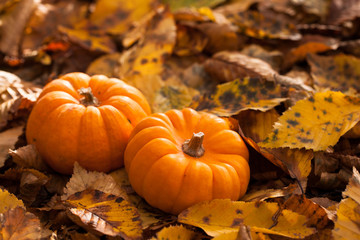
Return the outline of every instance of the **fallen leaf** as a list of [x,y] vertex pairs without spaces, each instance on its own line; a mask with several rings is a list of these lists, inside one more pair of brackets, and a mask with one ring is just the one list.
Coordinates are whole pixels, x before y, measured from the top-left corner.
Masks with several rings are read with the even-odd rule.
[[143,229],[147,229],[151,226],[156,226],[168,223],[173,223],[176,219],[170,215],[165,214],[162,212],[152,207],[146,203],[144,199],[143,199],[138,195],[135,192],[132,188],[126,172],[124,167],[120,169],[115,171],[114,171],[109,174],[124,190],[125,188],[127,195],[128,193],[129,201],[132,205],[136,207],[141,219]]
[[183,0],[175,1],[167,0],[163,0],[163,2],[169,5],[172,11],[175,11],[182,8],[187,7],[191,7],[195,8],[202,7],[214,7],[226,1],[224,0],[202,0],[198,1],[190,0]]
[[7,11],[5,15],[1,17],[2,22],[1,26],[2,30],[2,36],[0,42],[0,51],[1,51],[11,58],[18,59],[23,56],[19,56],[20,48],[23,32],[25,29],[26,25],[30,18],[33,12],[39,3],[39,1],[31,0],[24,0],[18,2],[11,10]]
[[[299,183],[302,187],[303,192],[305,192],[307,179],[312,169],[311,164],[311,160],[313,159],[314,155],[312,150],[299,149],[281,148],[275,148],[271,149],[260,149],[264,152],[268,154],[264,156],[268,156],[269,153],[274,157],[276,161],[272,161],[275,165],[285,166],[286,168],[285,170],[289,172],[290,176],[297,179]],[[273,158],[268,159],[273,160]],[[278,165],[278,161],[280,164]]]
[[112,194],[105,193],[98,190],[89,189],[69,195],[65,202],[68,206],[68,216],[76,223],[88,230],[111,236],[120,236],[126,239],[141,239],[142,231],[141,221],[138,213],[135,207],[134,207],[127,201],[123,198]]
[[19,172],[21,174],[19,187],[20,185],[20,193],[19,195],[26,205],[29,206],[35,202],[40,195],[41,190],[44,185],[49,181],[49,177],[42,173],[36,170],[32,169],[23,169],[23,170]]
[[276,189],[268,188],[255,191],[248,191],[241,199],[242,201],[251,202],[263,201],[268,199],[282,197],[287,197],[292,194],[293,194],[297,186],[298,185],[293,184],[288,186],[281,189]]
[[229,116],[237,114],[242,111],[250,109],[262,111],[266,111],[271,109],[278,105],[282,102],[286,100],[286,98],[282,98],[280,86],[268,81],[257,78],[250,78],[246,77],[246,78],[234,80],[234,81],[218,85],[213,94],[209,97],[204,96],[197,102],[193,102],[191,105],[192,108],[196,108],[198,110],[204,110],[222,116]]
[[123,54],[120,60],[121,64],[119,71],[119,75],[130,82],[133,78],[146,76],[147,75],[155,75],[160,74],[163,70],[163,65],[167,58],[172,52],[174,48],[176,39],[176,28],[173,16],[170,12],[162,7],[157,9],[157,10],[152,20],[148,24],[143,37],[139,42],[139,43],[128,50]]
[[120,66],[119,60],[121,55],[121,54],[117,52],[115,53],[102,55],[102,56],[94,60],[87,68],[86,73],[91,76],[94,75],[101,74],[106,76],[110,78],[113,77],[117,77],[118,70]]
[[228,19],[239,28],[238,31],[250,37],[262,39],[264,38],[277,39],[299,40],[301,38],[301,34],[297,30],[295,26],[290,19],[283,16],[279,14],[275,15],[274,13],[270,12],[263,13],[256,11],[248,10],[250,11],[239,12],[235,14],[230,13],[227,16]]
[[283,114],[275,124],[273,131],[263,142],[259,143],[259,146],[267,148],[286,147],[311,149],[315,151],[324,150],[328,147],[336,144],[340,137],[355,125],[360,120],[360,100],[356,97],[348,96],[340,92],[326,91],[328,92],[320,92],[316,93],[311,97],[305,100],[300,100],[293,106],[283,113]]
[[66,185],[62,199],[67,199],[71,195],[75,194],[76,192],[80,192],[90,188],[91,189],[98,190],[107,194],[112,194],[119,197],[124,197],[122,198],[127,199],[127,195],[126,193],[111,176],[101,172],[92,171],[88,171],[82,167],[76,162],[74,166],[74,170],[72,176],[69,181]]
[[13,209],[17,207],[20,207],[25,208],[24,203],[20,200],[14,195],[5,190],[0,189],[0,214],[3,214],[7,212],[8,210]]
[[70,41],[78,45],[87,50],[102,53],[108,53],[108,54],[116,52],[116,48],[115,44],[110,37],[106,35],[102,32],[94,32],[96,31],[89,32],[88,30],[82,29],[75,29],[69,28],[62,26],[58,26],[58,30],[67,37],[68,37]]
[[195,55],[201,53],[204,49],[208,41],[208,39],[205,34],[195,28],[192,28],[188,26],[177,24],[176,44],[174,49],[174,53],[179,56],[186,56]]
[[358,9],[360,8],[360,3],[356,0],[349,0],[347,1],[330,1],[331,5],[330,10],[327,16],[328,17],[327,22],[327,23],[337,25],[339,25],[347,21],[350,21],[360,16]]
[[14,148],[15,143],[17,142],[18,138],[21,134],[23,131],[24,126],[18,126],[18,127],[10,129],[0,133],[0,167],[3,167],[5,163],[6,159],[7,154],[8,156],[9,149]]
[[172,226],[166,227],[160,230],[156,235],[156,237],[153,237],[152,240],[156,240],[156,239],[160,240],[167,239],[171,239],[188,240],[195,239],[195,237],[199,234],[195,232],[186,228],[182,225],[175,225],[177,226]]
[[282,54],[279,50],[268,50],[264,48],[259,45],[253,44],[252,44],[245,47],[241,50],[241,53],[247,55],[247,56],[260,59],[269,64],[275,71],[279,71],[284,61],[284,59],[286,59],[285,63],[289,61],[289,59],[283,56],[283,52]]
[[354,166],[353,168],[353,175],[350,179],[345,191],[343,192],[343,196],[346,196],[351,198],[357,202],[359,205],[360,203],[360,175],[358,171]]
[[44,230],[41,228],[41,224],[39,219],[35,215],[31,213],[26,211],[23,207],[16,207],[9,210],[3,213],[0,213],[0,235],[5,239],[27,239],[32,240],[46,238],[51,234],[50,231]]
[[318,231],[327,228],[331,228],[331,221],[328,216],[326,209],[315,203],[311,200],[307,198],[303,195],[293,195],[285,201],[282,206],[285,209],[290,210],[299,214],[306,216],[308,219],[307,226],[310,227],[316,228]]
[[13,162],[14,162],[19,166],[25,168],[33,168],[40,171],[51,171],[51,170],[41,158],[35,146],[31,144],[14,150],[9,149],[9,153],[12,158]]
[[337,210],[337,217],[333,231],[333,235],[335,240],[346,239],[359,239],[360,233],[360,227],[359,229],[360,221],[360,205],[355,201],[351,198],[348,198],[341,201]]
[[[134,0],[130,2],[124,2],[121,0],[114,0],[110,1],[106,0],[98,0],[94,6],[94,10],[91,14],[89,20],[89,24],[95,27],[113,35],[120,35],[125,33],[131,26],[134,22],[138,21],[145,15],[151,11],[151,10],[156,8],[157,1],[151,0]],[[83,25],[85,23],[79,23],[79,25]]]
[[247,110],[242,111],[237,115],[235,117],[238,121],[243,133],[246,137],[250,138],[256,142],[261,142],[271,133],[273,125],[278,119],[280,115],[275,109],[271,109],[267,111]]
[[360,77],[360,71],[357,66],[360,64],[360,59],[350,55],[340,54],[333,56],[319,56],[314,54],[310,54],[306,57],[311,67],[311,73],[313,77],[316,84],[322,87],[329,87],[335,90],[342,90],[346,91],[351,87],[357,90],[360,90],[359,84],[358,84]]
[[[221,234],[237,231],[241,223],[250,227],[253,231],[258,232],[271,234],[293,238],[303,238],[314,233],[314,229],[306,227],[307,218],[303,216],[288,210],[283,210],[279,213],[279,205],[276,203],[256,202],[240,202],[242,201],[233,202],[229,200],[220,200],[218,199],[207,202],[205,202],[195,205],[184,211],[177,217],[180,222],[202,228],[209,236],[217,236]],[[278,217],[275,221],[276,215]],[[257,216],[263,216],[260,218]]]

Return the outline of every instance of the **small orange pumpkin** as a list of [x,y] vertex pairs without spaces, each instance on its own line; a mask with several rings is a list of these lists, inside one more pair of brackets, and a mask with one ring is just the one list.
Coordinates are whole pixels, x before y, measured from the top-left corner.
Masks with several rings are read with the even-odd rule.
[[96,75],[91,77],[83,73],[70,73],[50,82],[45,86],[34,107],[28,119],[26,130],[26,137],[29,144],[35,144],[42,157],[53,169],[61,173],[68,174],[72,173],[75,160],[86,169],[106,172],[123,166],[123,154],[131,132],[136,124],[150,113],[150,107],[142,93],[135,88],[116,78],[109,78],[103,75]]
[[239,134],[231,130],[227,122],[221,118],[211,114],[196,111],[189,108],[181,110],[171,110],[165,113],[157,113],[145,118],[134,128],[125,151],[125,166],[131,184],[134,190],[152,206],[173,214],[177,214],[183,210],[198,202],[219,198],[236,200],[245,194],[249,182],[250,172],[248,161],[249,154],[246,146]]

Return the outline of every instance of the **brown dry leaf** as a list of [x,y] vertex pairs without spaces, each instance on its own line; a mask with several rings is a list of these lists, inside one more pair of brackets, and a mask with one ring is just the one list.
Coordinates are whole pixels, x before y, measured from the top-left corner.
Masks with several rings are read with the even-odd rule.
[[268,111],[287,99],[281,97],[281,87],[273,82],[268,81],[257,78],[253,78],[245,77],[246,78],[234,80],[234,81],[218,85],[214,93],[209,97],[204,96],[197,102],[192,102],[191,107],[195,108],[198,110],[204,110],[222,116],[229,116],[237,114],[242,111],[249,109],[263,111]]
[[86,73],[91,76],[93,75],[100,74],[104,75],[110,78],[113,77],[117,77],[118,75],[118,70],[120,66],[119,60],[121,55],[121,54],[117,52],[115,53],[102,55],[102,56],[94,60],[87,68]]
[[282,206],[285,209],[287,209],[305,216],[309,218],[308,219],[307,226],[310,227],[316,228],[317,230],[321,230],[329,227],[331,223],[331,220],[330,220],[326,209],[315,203],[311,200],[307,198],[303,195],[292,195],[291,197],[286,200]]
[[26,211],[23,207],[16,207],[9,210],[5,212],[0,214],[0,236],[2,236],[2,239],[15,239],[13,240],[27,239],[32,240],[46,238],[51,234],[50,231],[42,229],[40,221],[35,215],[31,213]]
[[[23,0],[16,3],[14,7],[10,8],[1,18],[1,29],[2,34],[0,42],[0,51],[1,51],[14,60],[19,59],[19,55],[21,42],[24,30],[33,12],[39,3],[39,1],[33,0]],[[13,65],[18,65],[17,63]],[[12,65],[10,61],[10,65]]]
[[356,0],[352,0],[342,1],[336,0],[338,1],[331,1],[331,6],[327,21],[330,24],[338,25],[350,20],[360,17],[359,9],[360,7],[360,2]]
[[297,187],[297,185],[293,184],[290,185],[281,189],[276,189],[268,188],[255,191],[249,191],[240,199],[243,201],[250,202],[263,201],[270,198],[286,197],[292,194],[293,194]]
[[264,112],[262,111],[250,110],[246,110],[241,112],[234,117],[238,120],[240,126],[243,133],[246,137],[250,138],[256,142],[261,142],[271,133],[273,125],[278,119],[280,115],[274,108]]
[[276,50],[268,50],[264,48],[259,45],[254,44],[250,44],[241,50],[241,53],[246,55],[250,57],[257,58],[262,60],[269,64],[274,70],[279,71],[284,59],[286,59],[285,63],[286,62],[288,62],[288,58],[284,57],[282,53],[280,51]]
[[258,144],[262,147],[269,148],[286,147],[311,149],[315,151],[324,150],[328,147],[336,144],[340,137],[355,125],[360,120],[360,98],[348,96],[340,92],[326,91],[328,92],[320,92],[316,93],[311,97],[305,100],[300,100],[293,106],[283,113],[283,114],[275,124],[273,132],[261,143]]
[[10,120],[16,119],[17,115],[21,115],[21,111],[30,112],[31,109],[42,89],[32,83],[24,82],[17,76],[11,73],[3,71],[0,71],[0,130],[4,129],[7,125]]
[[280,75],[272,68],[270,64],[258,58],[248,56],[239,52],[234,52],[224,51],[215,54],[212,58],[207,60],[204,64],[205,70],[214,78],[221,82],[226,82],[231,81],[237,78],[242,78],[247,76],[252,77],[263,78],[267,80],[281,84],[288,87],[293,87],[300,90],[312,91],[312,88],[304,84],[303,82],[291,77]]
[[186,56],[195,55],[201,53],[204,49],[206,45],[208,42],[208,38],[200,31],[195,28],[189,26],[177,24],[176,44],[174,49],[174,53],[179,56]]
[[19,136],[22,134],[24,126],[19,126],[18,127],[9,129],[5,131],[0,133],[0,167],[3,167],[5,163],[7,155],[8,155],[9,149],[14,148],[14,146],[17,141]]
[[350,88],[353,88],[360,91],[359,83],[360,75],[360,71],[358,67],[360,63],[360,59],[350,55],[340,54],[333,56],[320,56],[313,54],[309,54],[307,59],[311,67],[311,73],[314,79],[315,84],[325,88],[329,87],[336,90],[342,90],[346,91]]
[[276,165],[281,167],[283,169],[285,165],[285,171],[289,172],[290,176],[297,179],[305,192],[307,178],[310,173],[312,168],[311,165],[311,161],[314,155],[312,150],[299,149],[281,148],[275,148],[271,149],[261,149],[267,158]]
[[153,237],[152,240],[174,239],[183,240],[190,240],[195,239],[195,237],[199,234],[195,232],[186,228],[182,225],[177,225],[175,226],[171,226],[163,228],[156,234],[156,237]]
[[17,207],[20,207],[25,208],[24,203],[20,200],[14,195],[5,190],[0,189],[0,213],[2,214],[7,212],[8,210],[13,209]]
[[107,194],[111,194],[127,199],[127,194],[111,176],[107,174],[100,172],[92,171],[88,171],[82,167],[76,162],[74,166],[74,170],[71,178],[67,184],[64,190],[64,194],[61,199],[65,199],[77,192],[83,191],[87,189],[93,189],[98,190]]
[[314,233],[315,229],[309,228],[305,226],[307,219],[306,217],[288,210],[283,210],[279,212],[279,206],[277,203],[257,202],[246,202],[215,199],[211,201],[205,202],[195,205],[184,211],[177,217],[180,222],[202,228],[209,236],[217,236],[221,234],[238,231],[241,224],[251,227],[252,231],[271,234],[293,238],[303,238]]
[[51,171],[51,170],[47,164],[42,160],[40,155],[35,146],[31,144],[14,150],[9,149],[9,153],[11,157],[12,155],[12,160],[19,166],[25,168],[33,168],[40,171]]
[[227,16],[230,21],[238,27],[238,31],[250,37],[262,39],[266,38],[273,39],[299,40],[301,38],[301,34],[297,31],[296,26],[292,23],[290,19],[283,16],[279,14],[275,14],[272,12],[265,12],[263,13],[255,11],[249,10],[250,11],[239,12],[234,14],[232,13],[228,14]]
[[120,236],[126,239],[141,239],[142,233],[142,229],[140,217],[135,207],[123,198],[112,194],[105,193],[99,190],[87,189],[87,190],[75,193],[69,196],[65,201],[68,207],[68,216],[76,223],[89,231],[94,231],[99,234],[103,234],[111,236]]
[[351,198],[357,202],[360,206],[360,175],[358,171],[354,166],[353,169],[353,176],[349,179],[349,183],[346,188],[347,189],[343,192],[343,196],[346,196]]

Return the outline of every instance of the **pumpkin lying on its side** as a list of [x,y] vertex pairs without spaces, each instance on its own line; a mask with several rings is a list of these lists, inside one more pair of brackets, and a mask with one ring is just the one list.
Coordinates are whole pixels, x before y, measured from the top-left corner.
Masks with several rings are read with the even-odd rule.
[[134,128],[125,151],[125,166],[131,184],[135,191],[151,205],[169,213],[177,214],[183,210],[198,202],[219,198],[227,198],[236,200],[245,194],[249,182],[250,172],[248,161],[249,153],[245,144],[238,134],[230,129],[226,121],[214,115],[200,112],[188,108],[181,111],[177,110],[171,110],[165,113],[157,113],[145,118]]
[[118,79],[97,75],[90,77],[83,73],[71,73],[52,81],[45,86],[34,107],[27,122],[26,137],[29,144],[35,144],[42,158],[55,170],[61,173],[68,174],[72,173],[75,160],[86,169],[106,172],[123,166],[123,154],[131,132],[133,128],[141,119],[150,114],[150,108],[145,98],[140,91]]

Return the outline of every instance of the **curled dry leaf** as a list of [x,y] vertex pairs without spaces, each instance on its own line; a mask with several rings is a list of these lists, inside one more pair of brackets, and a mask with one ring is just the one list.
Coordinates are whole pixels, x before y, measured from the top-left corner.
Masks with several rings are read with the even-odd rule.
[[35,145],[30,144],[15,150],[9,150],[9,154],[12,156],[12,160],[20,167],[27,168],[33,168],[40,171],[50,171],[51,173],[51,170],[41,158],[35,146]]
[[251,78],[245,77],[247,78],[234,80],[234,81],[218,85],[213,94],[209,97],[204,96],[197,102],[192,102],[191,107],[199,110],[203,110],[222,116],[231,116],[237,114],[242,111],[249,109],[264,111],[271,109],[287,99],[281,97],[281,87],[272,82],[257,78]]
[[3,167],[5,163],[7,155],[8,155],[9,149],[14,148],[14,146],[17,141],[19,136],[22,134],[24,126],[20,126],[19,127],[13,128],[10,129],[0,133],[0,167]]
[[66,187],[64,190],[64,194],[62,197],[63,200],[68,198],[69,196],[87,189],[93,189],[98,190],[107,194],[112,194],[116,196],[122,197],[127,200],[127,195],[126,193],[111,176],[101,172],[92,171],[88,171],[82,167],[76,162],[74,166],[74,169],[72,177],[66,185]]
[[177,24],[176,44],[174,49],[174,53],[179,56],[186,56],[195,55],[201,53],[204,49],[208,41],[208,38],[200,31],[196,29],[189,26]]
[[315,203],[311,200],[307,198],[303,195],[293,195],[285,201],[282,206],[285,209],[287,209],[305,216],[308,218],[307,226],[316,228],[317,230],[321,230],[327,228],[331,228],[331,221],[328,215],[328,211],[319,205]]
[[183,225],[175,225],[177,226],[172,226],[166,227],[159,231],[156,235],[156,237],[153,237],[151,240],[173,239],[186,240],[196,239],[197,233],[184,227]]
[[[281,69],[280,68],[284,60],[284,56],[281,52],[277,50],[273,50],[271,51],[261,47],[260,45],[252,44],[242,49],[241,53],[246,55],[250,57],[257,58],[262,60],[269,64],[273,69],[277,71]],[[288,58],[285,58],[287,63],[288,62]]]
[[240,199],[243,201],[250,202],[263,201],[267,199],[282,197],[286,197],[292,194],[293,194],[297,187],[297,185],[293,184],[290,185],[281,189],[272,189],[270,188],[253,191],[248,192],[245,196]]
[[273,131],[263,142],[259,143],[259,146],[267,148],[287,147],[292,148],[299,148],[312,149],[315,151],[324,150],[328,147],[336,144],[341,136],[354,126],[360,120],[360,98],[348,96],[340,92],[326,91],[328,92],[320,92],[316,93],[311,97],[305,100],[300,100],[293,106],[283,113],[283,114],[275,124]]
[[[315,229],[306,227],[307,218],[303,216],[288,210],[283,210],[279,212],[279,206],[277,203],[257,202],[246,202],[215,199],[211,201],[205,202],[195,205],[184,211],[177,217],[180,222],[195,226],[202,228],[209,236],[217,236],[224,233],[238,231],[241,224],[251,227],[252,231],[294,238],[303,238],[314,233]],[[260,218],[257,216],[263,216]]]
[[351,198],[357,202],[360,206],[360,175],[357,169],[354,166],[353,171],[353,176],[349,179],[349,183],[346,188],[347,189],[343,192],[343,196],[346,196]]
[[314,155],[312,150],[299,149],[281,148],[275,148],[271,149],[262,149],[262,151],[268,159],[276,165],[281,167],[286,166],[285,170],[289,173],[291,177],[297,179],[301,185],[304,191],[305,191],[307,179],[312,169],[311,165],[311,161]]
[[120,236],[126,239],[141,239],[142,233],[142,229],[140,217],[135,207],[123,198],[112,194],[105,193],[98,190],[88,189],[83,191],[75,193],[67,197],[65,201],[68,207],[68,216],[76,223],[89,231],[94,231],[100,234],[104,234],[110,236]]
[[32,213],[28,212],[22,207],[16,207],[9,210],[5,212],[0,214],[0,235],[5,239],[27,239],[31,240],[40,239],[47,237],[52,233],[47,230],[42,230],[40,220]]

